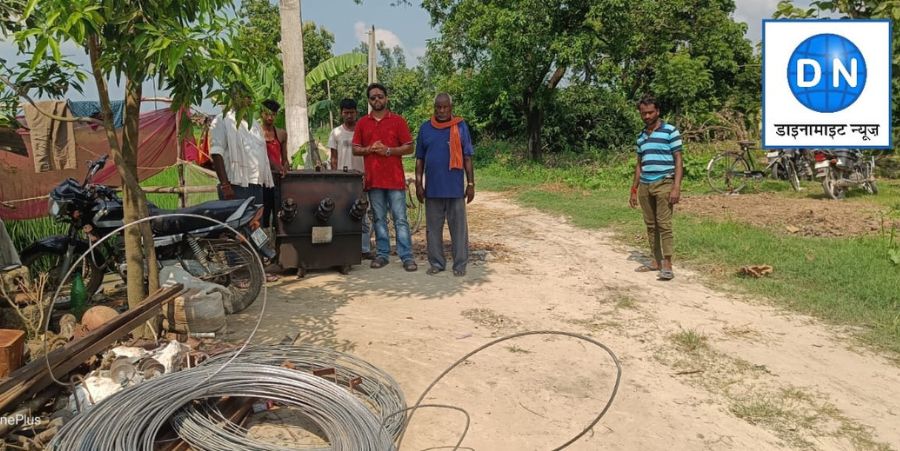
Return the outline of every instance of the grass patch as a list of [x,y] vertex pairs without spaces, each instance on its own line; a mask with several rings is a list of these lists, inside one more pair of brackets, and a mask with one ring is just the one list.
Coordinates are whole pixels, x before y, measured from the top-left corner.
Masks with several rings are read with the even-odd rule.
[[[900,357],[900,292],[896,287],[900,276],[900,264],[893,263],[890,257],[890,234],[848,238],[825,238],[777,235],[763,229],[740,223],[700,218],[681,213],[675,216],[676,259],[700,270],[721,288],[723,283],[737,291],[774,300],[777,304],[802,313],[813,315],[835,324],[853,326],[865,342],[893,353],[895,359]],[[480,149],[476,152],[494,152],[477,170],[480,189],[510,192],[514,199],[527,206],[568,217],[573,224],[585,228],[603,228],[612,230],[626,243],[643,249],[647,247],[640,211],[628,208],[629,168],[633,168],[633,155],[617,158],[610,156],[604,161],[579,162],[576,157],[568,156],[540,165],[523,161],[514,155],[511,144],[488,143],[489,149]],[[848,203],[874,198],[884,205],[900,205],[900,185],[895,181],[885,181],[880,184],[882,191],[878,196],[849,196]],[[762,279],[738,277],[737,272],[742,265],[767,264],[774,267],[774,273]],[[695,173],[683,185],[683,196],[709,193],[702,173]],[[718,149],[709,147],[699,149],[696,161],[702,161]],[[760,189],[787,184],[769,181],[758,184]],[[571,190],[547,189],[559,184],[569,185]],[[810,196],[809,192],[784,194],[788,196]],[[894,237],[894,248],[900,238]]]
[[873,437],[871,428],[860,424],[847,418],[831,403],[819,401],[811,394],[794,386],[776,391],[757,393],[733,400],[728,409],[731,413],[751,424],[763,426],[770,430],[792,447],[813,449],[817,448],[811,439],[817,437],[828,436],[844,440],[852,444],[853,449],[862,450],[887,451],[892,449],[889,445],[877,441]]
[[692,330],[683,330],[668,337],[677,345],[675,349],[662,345],[655,355],[659,361],[677,371],[674,375],[690,385],[702,388],[723,401],[734,416],[752,424],[769,430],[791,448],[815,449],[820,437],[832,437],[853,449],[866,450],[890,450],[889,446],[876,440],[873,429],[849,418],[822,394],[803,387],[785,385],[764,366],[725,354],[708,345],[706,337]]
[[616,309],[637,309],[637,300],[630,296],[623,294],[618,294],[613,297],[615,304]]
[[671,335],[671,339],[679,349],[683,351],[693,353],[707,348],[707,337],[701,333],[691,329],[687,329]]

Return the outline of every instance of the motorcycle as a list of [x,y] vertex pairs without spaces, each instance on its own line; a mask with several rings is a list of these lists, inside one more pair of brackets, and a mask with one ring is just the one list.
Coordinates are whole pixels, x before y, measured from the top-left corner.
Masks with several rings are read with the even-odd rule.
[[789,181],[795,190],[800,190],[800,180],[813,180],[814,173],[809,152],[805,149],[795,149],[787,150],[783,149],[767,152],[767,166],[771,168],[771,178],[779,180],[785,180]]
[[874,157],[864,155],[860,150],[839,150],[835,151],[814,151],[816,178],[820,179],[826,195],[833,199],[840,199],[844,198],[848,189],[852,187],[861,187],[870,194],[877,194],[878,190],[874,174],[875,168]]
[[[178,213],[204,216],[221,221],[240,232],[240,237],[224,226],[201,218],[180,216],[157,218],[150,221],[158,261],[175,260],[194,277],[228,287],[234,294],[232,313],[243,310],[255,300],[265,280],[265,275],[252,252],[258,253],[271,261],[275,253],[265,246],[269,238],[260,227],[263,210],[262,206],[251,204],[252,199],[240,200],[209,201],[195,206],[172,211],[162,210],[148,202],[150,216]],[[55,290],[78,257],[88,251],[89,244],[107,236],[124,224],[123,203],[114,190],[104,185],[92,183],[93,176],[106,165],[107,155],[89,164],[87,176],[82,183],[70,178],[57,185],[50,193],[50,215],[56,222],[69,224],[66,235],[50,236],[32,244],[20,253],[22,262],[32,273],[45,272],[49,275],[48,288]],[[113,271],[126,281],[124,241],[121,234],[106,240],[85,257],[80,271],[87,293],[92,296],[100,287],[106,274]],[[64,305],[71,286],[67,283],[57,302]]]

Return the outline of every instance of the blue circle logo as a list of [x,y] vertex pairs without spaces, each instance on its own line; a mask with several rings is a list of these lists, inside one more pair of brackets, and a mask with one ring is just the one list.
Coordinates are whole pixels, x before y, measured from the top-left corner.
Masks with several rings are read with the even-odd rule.
[[845,37],[833,34],[820,34],[808,38],[798,45],[791,55],[787,71],[788,82],[792,93],[799,102],[811,110],[823,113],[832,113],[843,110],[853,104],[860,96],[865,86],[867,75],[866,64],[862,54],[857,46]]

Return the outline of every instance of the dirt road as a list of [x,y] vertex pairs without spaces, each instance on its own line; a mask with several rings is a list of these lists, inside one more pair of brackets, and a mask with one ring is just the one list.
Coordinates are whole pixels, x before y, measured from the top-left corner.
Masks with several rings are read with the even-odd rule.
[[[623,378],[618,397],[607,415],[573,450],[621,449],[628,450],[900,449],[900,370],[884,358],[851,348],[841,331],[806,317],[789,314],[755,300],[742,299],[705,287],[702,275],[677,267],[677,278],[670,283],[656,282],[654,274],[634,272],[640,253],[615,243],[608,234],[578,229],[562,219],[517,206],[498,193],[480,193],[470,209],[470,236],[478,261],[461,280],[448,272],[426,276],[424,256],[419,255],[420,272],[407,274],[396,259],[386,268],[374,270],[365,265],[344,276],[331,272],[313,272],[303,280],[287,278],[270,286],[268,308],[258,341],[275,341],[300,331],[299,341],[326,345],[358,355],[394,375],[411,403],[453,361],[494,337],[525,330],[553,329],[587,334],[611,347],[622,361]],[[503,344],[475,357],[448,376],[428,397],[427,402],[452,404],[468,410],[473,420],[464,446],[481,451],[553,449],[581,430],[601,408],[613,386],[614,366],[608,357],[591,346],[565,338],[531,337]],[[417,450],[455,444],[464,419],[454,412],[423,410],[415,416],[402,449]],[[245,313],[229,318],[235,338],[245,333],[262,303],[258,302]],[[414,239],[425,240],[422,231]]]

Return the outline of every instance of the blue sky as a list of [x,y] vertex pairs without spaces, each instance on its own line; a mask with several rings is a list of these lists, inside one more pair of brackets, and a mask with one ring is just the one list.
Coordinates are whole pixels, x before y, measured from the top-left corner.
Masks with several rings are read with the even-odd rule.
[[[358,46],[359,42],[365,38],[365,33],[373,24],[376,28],[376,37],[390,46],[398,45],[404,49],[409,63],[414,64],[418,58],[424,54],[427,40],[436,37],[438,33],[430,26],[430,16],[419,6],[390,6],[391,0],[364,0],[362,4],[357,4],[350,0],[305,0],[302,5],[303,21],[313,21],[332,32],[336,36],[333,51],[337,54],[347,52]],[[760,40],[761,20],[771,16],[779,0],[736,0],[737,9],[734,15],[736,20],[748,23],[749,27],[747,37],[756,42]],[[0,58],[16,61],[15,49],[7,39],[0,37]],[[84,85],[85,94],[72,93],[71,98],[75,100],[96,100],[96,89],[90,81]],[[75,46],[63,46],[63,52],[69,55],[73,61],[86,65],[87,59]],[[144,96],[153,96],[153,84],[146,84],[144,91]],[[115,89],[110,93],[113,98],[122,98],[121,89]],[[797,4],[807,4],[808,0],[799,0]],[[204,105],[204,110],[210,111],[209,105]],[[158,92],[161,97],[166,93]]]

